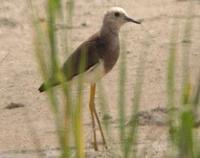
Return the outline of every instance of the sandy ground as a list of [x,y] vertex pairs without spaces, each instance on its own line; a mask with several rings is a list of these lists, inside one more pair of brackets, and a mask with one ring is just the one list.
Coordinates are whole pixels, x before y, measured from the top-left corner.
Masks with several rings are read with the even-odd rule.
[[[144,112],[141,116],[141,121],[139,131],[138,149],[140,157],[155,158],[160,158],[166,156],[167,142],[167,129],[164,123],[165,113],[163,109],[166,104],[166,71],[170,34],[175,17],[180,29],[178,39],[177,68],[176,72],[177,90],[177,96],[179,95],[182,71],[181,66],[184,24],[186,16],[188,3],[187,1],[164,0],[142,0],[138,1],[126,0],[118,2],[113,0],[77,0],[75,4],[74,26],[71,30],[71,49],[74,49],[91,34],[97,31],[101,24],[103,14],[109,7],[117,5],[122,7],[133,17],[145,19],[143,26],[149,33],[145,31],[139,26],[129,24],[123,27],[121,32],[122,38],[126,33],[127,70],[126,93],[127,95],[126,100],[127,120],[134,90],[133,89],[139,59],[139,55],[145,51],[144,43],[150,38],[150,45],[148,49],[144,84],[140,110]],[[48,104],[48,100],[45,94],[40,94],[37,90],[41,82],[41,77],[39,73],[32,42],[33,36],[33,32],[30,17],[30,11],[26,0],[1,0],[0,5],[0,99],[0,158],[12,158],[16,157],[23,158],[34,158],[38,156],[33,142],[34,134],[38,136],[41,146],[41,153],[47,157],[53,157],[58,155],[58,148],[54,123],[52,114]],[[199,35],[200,31],[200,5],[199,1],[194,1],[195,5],[194,10],[192,40],[192,45],[189,57],[190,62],[189,64],[191,75],[191,84],[195,83],[200,65],[200,39]],[[119,61],[112,72],[106,76],[103,80],[105,91],[108,95],[107,99],[109,106],[109,110],[112,121],[113,132],[117,131],[118,126],[116,122],[117,118],[117,89],[119,66]],[[108,137],[109,150],[105,151],[102,148],[100,152],[94,152],[91,145],[92,138],[90,121],[87,104],[84,107],[84,115],[85,139],[87,140],[86,149],[88,157],[110,157],[111,153],[119,147],[120,143],[115,139]],[[44,18],[44,9],[45,3],[39,0],[35,0],[34,4],[40,8],[39,16]],[[86,85],[85,90],[85,104],[88,100],[88,88]],[[10,105],[17,105],[20,107],[11,109],[5,108]],[[65,54],[61,52],[60,56],[62,61],[66,58]],[[119,157],[120,153],[116,153],[115,157]],[[33,128],[35,132],[32,132]]]

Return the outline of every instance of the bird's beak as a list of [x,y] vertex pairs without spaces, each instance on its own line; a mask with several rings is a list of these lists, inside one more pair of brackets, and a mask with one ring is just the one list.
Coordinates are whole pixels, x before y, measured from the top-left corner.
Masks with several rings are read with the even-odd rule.
[[142,22],[142,20],[135,20],[127,16],[126,15],[125,20],[128,22],[132,22],[137,24],[141,24]]

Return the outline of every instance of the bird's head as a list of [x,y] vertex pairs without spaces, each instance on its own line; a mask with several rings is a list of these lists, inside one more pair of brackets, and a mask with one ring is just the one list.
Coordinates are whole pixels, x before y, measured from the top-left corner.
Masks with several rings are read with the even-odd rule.
[[128,22],[136,23],[137,24],[141,24],[141,21],[137,20],[139,21],[133,19],[130,17],[128,15],[125,10],[119,7],[114,7],[110,8],[105,14],[104,17],[103,24],[108,25],[113,25],[111,26],[118,28],[116,29],[120,29],[120,27],[124,24]]

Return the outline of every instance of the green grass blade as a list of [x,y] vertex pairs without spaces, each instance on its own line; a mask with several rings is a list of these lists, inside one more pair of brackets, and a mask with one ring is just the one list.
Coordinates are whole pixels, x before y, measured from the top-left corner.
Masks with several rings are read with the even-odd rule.
[[106,96],[105,90],[103,86],[101,81],[100,81],[97,86],[98,92],[98,102],[100,106],[100,110],[103,114],[103,118],[102,122],[105,127],[106,131],[106,132],[110,137],[112,134],[112,128],[110,124],[110,119],[111,117],[109,113],[109,107],[108,102]]
[[168,62],[167,69],[167,90],[167,107],[169,110],[168,121],[170,138],[173,143],[177,143],[177,131],[175,123],[176,123],[176,115],[174,115],[174,111],[173,110],[175,107],[175,82],[176,60],[177,46],[177,42],[179,30],[179,24],[176,18],[174,21],[172,30],[171,35],[169,50]]
[[[127,141],[125,145],[124,154],[124,158],[135,157],[136,157],[137,149],[137,144],[136,146],[138,136],[137,135],[138,125],[138,121],[137,114],[139,109],[141,97],[142,95],[142,88],[144,80],[145,74],[145,68],[148,51],[147,50],[149,49],[151,40],[150,42],[149,37],[148,35],[144,43],[144,52],[141,52],[139,58],[139,64],[136,75],[136,81],[133,88],[134,93],[133,98],[132,104],[131,123],[130,127],[128,130],[128,134],[126,140]],[[134,151],[130,150],[134,147]],[[132,153],[130,152],[132,151]]]
[[189,2],[188,11],[188,16],[186,20],[185,28],[184,33],[184,37],[182,47],[183,56],[182,61],[182,65],[183,73],[182,71],[183,76],[182,87],[182,91],[181,102],[183,106],[183,111],[181,114],[180,122],[181,120],[181,126],[179,130],[179,157],[184,158],[190,157],[194,157],[193,144],[193,130],[194,122],[193,118],[194,118],[192,109],[191,98],[191,87],[190,83],[189,64],[189,55],[191,48],[191,33],[193,25],[192,19],[193,11],[193,5],[192,1]]
[[57,10],[58,0],[49,0],[48,3],[48,32],[49,36],[50,50],[51,67],[52,73],[52,77],[55,79],[57,79],[56,76],[57,75],[59,66],[58,67],[57,53],[57,49],[56,36],[55,32],[56,26],[55,19],[56,21],[56,14]]
[[120,65],[119,72],[119,76],[118,93],[118,109],[119,127],[119,139],[121,142],[121,147],[122,151],[124,150],[125,140],[125,108],[125,99],[126,99],[125,95],[125,91],[126,75],[126,54],[125,37],[122,38],[121,50]]

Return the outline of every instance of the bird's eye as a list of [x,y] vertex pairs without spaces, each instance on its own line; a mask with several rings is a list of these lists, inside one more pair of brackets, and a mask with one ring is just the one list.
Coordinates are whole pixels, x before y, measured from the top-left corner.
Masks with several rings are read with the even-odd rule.
[[114,15],[115,17],[119,17],[120,15],[120,13],[119,12],[115,12]]

